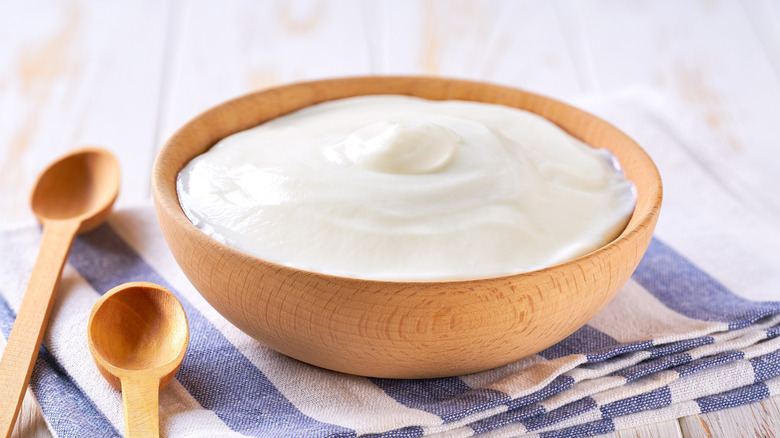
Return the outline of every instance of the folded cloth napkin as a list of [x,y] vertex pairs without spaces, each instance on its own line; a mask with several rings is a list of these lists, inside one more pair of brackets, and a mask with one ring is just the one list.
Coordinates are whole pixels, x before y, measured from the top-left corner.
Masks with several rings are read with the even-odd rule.
[[[780,393],[780,304],[776,287],[780,274],[780,228],[772,224],[772,208],[762,208],[760,193],[750,198],[737,196],[751,189],[749,178],[724,183],[710,173],[724,164],[711,154],[696,155],[697,148],[713,147],[705,125],[689,121],[681,107],[657,96],[637,93],[580,104],[613,121],[640,142],[657,162],[665,184],[665,200],[657,233],[634,276],[607,307],[577,332],[547,350],[497,369],[458,377],[421,380],[374,379],[342,374],[314,367],[276,353],[238,330],[208,305],[182,274],[165,245],[150,206],[116,210],[107,224],[75,241],[40,354],[30,382],[51,431],[61,437],[120,436],[123,431],[122,396],[102,379],[90,356],[86,334],[88,315],[98,296],[127,281],[151,281],[165,286],[181,300],[190,322],[190,347],[176,379],[161,392],[160,409],[162,436],[472,436],[590,436],[632,426],[749,403]],[[4,347],[39,248],[40,229],[35,225],[0,231],[0,333],[0,349]]]

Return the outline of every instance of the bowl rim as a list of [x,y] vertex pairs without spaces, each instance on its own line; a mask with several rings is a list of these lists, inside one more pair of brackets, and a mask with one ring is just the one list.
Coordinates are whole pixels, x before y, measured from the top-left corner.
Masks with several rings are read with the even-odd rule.
[[[152,194],[157,216],[165,215],[201,247],[210,246],[225,254],[242,261],[254,261],[274,270],[303,272],[324,279],[382,284],[407,285],[448,284],[466,285],[490,281],[497,281],[560,269],[580,263],[585,259],[602,255],[612,250],[623,242],[631,239],[632,235],[653,228],[659,214],[663,197],[663,187],[660,173],[649,155],[640,145],[618,128],[593,114],[553,98],[516,88],[488,82],[415,75],[371,75],[343,77],[296,82],[250,92],[228,100],[206,109],[177,129],[165,142],[159,150],[153,163],[151,183]],[[226,135],[216,139],[198,153],[183,161],[170,158],[177,144],[191,131],[195,130],[207,120],[219,119],[219,114],[227,109],[260,99],[265,96],[276,97],[296,87],[312,88],[314,92],[332,85],[343,85],[351,82],[362,83],[373,81],[391,83],[399,81],[423,81],[437,84],[445,91],[458,86],[489,90],[494,92],[505,91],[516,93],[538,101],[539,105],[554,106],[584,117],[617,136],[628,146],[633,157],[643,162],[644,170],[649,173],[652,183],[647,188],[650,205],[645,212],[639,212],[639,195],[630,219],[626,226],[616,238],[592,251],[570,260],[535,270],[484,278],[424,281],[385,280],[335,275],[281,264],[248,254],[225,244],[209,236],[194,225],[185,214],[178,200],[176,177],[182,168],[193,158],[209,149]],[[324,102],[345,97],[319,97],[319,101],[288,111],[283,111],[273,117],[233,131],[233,134],[302,108]],[[576,138],[593,147],[597,147],[549,118],[543,115],[546,119]],[[404,94],[390,92],[353,93],[351,96],[390,94]],[[182,164],[174,171],[165,165],[171,161]],[[470,100],[461,98],[437,99],[422,97],[431,100]],[[515,108],[519,107],[496,102],[489,102]],[[625,166],[618,160],[621,165],[621,171],[625,171]],[[632,179],[636,192],[640,190]],[[610,148],[601,146],[606,149],[615,154]],[[536,111],[525,109],[539,115]],[[411,93],[406,94],[421,97]]]

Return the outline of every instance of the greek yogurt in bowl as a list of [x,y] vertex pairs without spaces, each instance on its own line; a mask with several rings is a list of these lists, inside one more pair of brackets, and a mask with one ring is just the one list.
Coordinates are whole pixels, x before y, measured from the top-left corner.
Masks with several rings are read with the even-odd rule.
[[188,218],[206,234],[242,252],[283,265],[338,276],[377,280],[418,282],[481,279],[533,271],[577,258],[613,241],[627,225],[635,206],[635,191],[610,152],[588,146],[543,117],[518,109],[492,104],[452,100],[436,101],[397,95],[351,97],[311,106],[225,138],[190,162],[178,173],[177,188],[179,200]]

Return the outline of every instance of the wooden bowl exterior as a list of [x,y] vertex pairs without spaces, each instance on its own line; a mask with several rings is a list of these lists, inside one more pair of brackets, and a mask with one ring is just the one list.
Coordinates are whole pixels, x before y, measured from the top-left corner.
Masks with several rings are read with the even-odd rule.
[[[633,273],[648,245],[658,217],[662,196],[661,178],[650,158],[635,142],[614,127],[592,115],[552,99],[519,90],[477,82],[421,77],[360,77],[300,83],[253,93],[224,103],[200,115],[177,131],[160,151],[153,169],[153,195],[160,225],[171,251],[187,277],[210,304],[237,327],[279,352],[308,363],[338,371],[367,376],[395,378],[425,378],[465,374],[500,366],[547,348],[574,332],[602,309]],[[369,94],[401,94],[436,100],[466,100],[501,104],[538,113],[593,147],[609,149],[619,160],[626,175],[637,186],[637,205],[628,226],[616,240],[593,252],[572,261],[534,272],[488,279],[446,282],[393,282],[346,278],[299,270],[254,258],[213,240],[192,225],[180,207],[176,190],[176,176],[187,162],[227,136],[304,107],[329,100]]]

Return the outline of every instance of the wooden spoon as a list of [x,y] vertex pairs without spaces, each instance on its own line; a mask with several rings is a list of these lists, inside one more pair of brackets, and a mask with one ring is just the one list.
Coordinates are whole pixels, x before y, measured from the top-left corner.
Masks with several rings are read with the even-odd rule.
[[63,268],[75,236],[93,229],[105,221],[118,194],[120,177],[118,161],[110,152],[95,147],[73,151],[52,164],[39,176],[31,197],[32,210],[43,227],[41,247],[0,364],[0,387],[3,395],[0,399],[0,431],[6,438],[11,435],[14,423],[41,344]]
[[159,419],[158,404],[159,390],[170,382],[182,363],[188,345],[189,333],[185,312],[176,297],[164,288],[153,283],[133,282],[115,287],[98,300],[93,307],[88,324],[88,336],[90,350],[101,373],[111,385],[122,391],[125,422],[125,433],[127,437],[159,437]]

